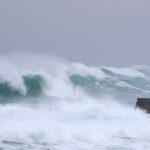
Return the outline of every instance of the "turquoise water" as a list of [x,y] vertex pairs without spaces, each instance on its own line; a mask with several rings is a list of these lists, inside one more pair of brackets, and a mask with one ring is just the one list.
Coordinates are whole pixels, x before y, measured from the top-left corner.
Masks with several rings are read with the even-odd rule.
[[134,109],[137,97],[150,97],[150,68],[145,66],[123,67],[90,66],[79,63],[73,63],[61,61],[46,61],[46,63],[41,62],[36,65],[36,61],[27,64],[23,62],[22,64],[18,65],[18,60],[14,60],[10,63],[5,61],[1,62],[0,73],[0,149],[5,150],[25,150],[29,149],[38,150],[107,150],[150,150],[150,119],[149,115],[142,111]]

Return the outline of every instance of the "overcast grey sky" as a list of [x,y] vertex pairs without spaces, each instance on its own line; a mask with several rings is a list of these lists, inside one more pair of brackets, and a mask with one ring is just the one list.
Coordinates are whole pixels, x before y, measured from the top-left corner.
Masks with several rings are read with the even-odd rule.
[[89,64],[118,65],[127,65],[146,64],[150,65],[150,0],[0,0],[0,53],[12,53],[20,51],[29,51],[47,53],[53,53],[64,57],[70,60],[83,62]]

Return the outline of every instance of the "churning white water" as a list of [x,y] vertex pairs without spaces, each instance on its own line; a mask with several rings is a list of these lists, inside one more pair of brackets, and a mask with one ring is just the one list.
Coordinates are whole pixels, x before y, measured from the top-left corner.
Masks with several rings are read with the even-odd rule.
[[[1,61],[0,70],[0,149],[5,150],[25,150],[29,149],[38,150],[142,150],[140,149],[149,150],[150,148],[150,115],[135,108],[135,104],[136,98],[140,96],[149,96],[150,89],[148,68],[140,68],[132,67],[128,68],[102,67],[93,67],[84,65],[80,63],[71,63],[64,61],[57,61],[46,59],[46,63],[43,63],[43,59],[38,57],[31,63],[19,63],[19,66],[16,65],[20,58],[18,59],[12,57],[9,61],[5,59]],[[37,59],[41,61],[36,64]]]

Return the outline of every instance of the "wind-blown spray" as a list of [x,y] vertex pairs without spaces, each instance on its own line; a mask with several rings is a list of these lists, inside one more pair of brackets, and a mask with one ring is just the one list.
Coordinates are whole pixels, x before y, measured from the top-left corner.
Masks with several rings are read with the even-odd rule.
[[150,119],[148,115],[139,110],[134,110],[135,101],[137,97],[150,97],[150,69],[147,67],[127,67],[123,68],[100,66],[87,66],[81,63],[72,63],[65,60],[51,57],[41,56],[33,56],[33,54],[26,63],[25,59],[21,56],[6,57],[10,59],[7,59],[3,57],[0,62],[0,144],[0,149],[35,149],[70,150],[79,150],[83,149],[88,150],[98,150],[102,149],[106,150],[115,149],[124,149],[139,150],[143,149],[148,150],[150,149]]

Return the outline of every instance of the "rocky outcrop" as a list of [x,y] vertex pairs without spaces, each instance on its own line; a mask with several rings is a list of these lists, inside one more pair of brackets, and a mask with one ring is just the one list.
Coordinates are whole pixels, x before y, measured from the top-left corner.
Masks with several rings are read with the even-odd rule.
[[150,113],[150,98],[137,98],[136,107],[137,108],[141,109],[146,111],[146,113]]

